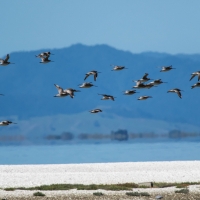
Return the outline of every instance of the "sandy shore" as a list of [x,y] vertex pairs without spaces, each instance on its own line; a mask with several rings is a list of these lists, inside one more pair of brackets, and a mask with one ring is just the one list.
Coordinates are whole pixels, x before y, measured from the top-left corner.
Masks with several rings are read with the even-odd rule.
[[[0,190],[0,198],[7,197],[23,197],[32,195],[34,191],[4,191],[3,188],[12,187],[27,187],[54,184],[59,183],[78,184],[104,184],[125,183],[158,182],[200,182],[200,161],[174,161],[170,162],[133,162],[123,163],[79,164],[42,165],[1,165],[0,168]],[[44,191],[45,195],[52,197],[56,195],[75,195],[91,195],[94,191],[83,191],[71,190],[69,191]],[[134,189],[134,191],[144,190],[154,195],[161,193],[173,192],[177,189],[173,187],[172,188],[162,189],[155,188],[143,189]],[[102,192],[108,195],[112,193],[114,194],[125,195],[125,191],[115,192],[112,191]],[[200,193],[200,189],[199,186],[190,186],[191,191]]]
[[104,184],[123,183],[132,182],[136,183],[145,182],[196,182],[200,181],[200,161],[174,161],[170,162],[136,162],[118,163],[84,164],[72,164],[50,165],[0,165],[0,188],[13,187],[26,187],[37,186],[47,184],[65,183],[74,184],[78,183],[81,184]]

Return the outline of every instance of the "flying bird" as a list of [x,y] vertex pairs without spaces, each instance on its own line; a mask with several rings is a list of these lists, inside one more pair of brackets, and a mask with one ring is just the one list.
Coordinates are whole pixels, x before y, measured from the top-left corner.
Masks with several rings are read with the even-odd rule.
[[95,109],[88,112],[93,113],[98,113],[103,111],[100,109]]
[[163,66],[161,70],[159,71],[162,72],[166,72],[172,70],[170,69],[175,69],[177,68],[173,68],[171,64],[170,66]]
[[34,56],[41,58],[44,57],[49,57],[51,55],[55,55],[50,52],[43,52],[37,55]]
[[148,84],[158,85],[163,83],[167,83],[168,82],[164,82],[160,79],[157,79],[153,81]]
[[112,65],[110,65],[115,67],[110,71],[117,71],[125,69],[129,69],[124,66]]
[[140,100],[145,100],[149,98],[153,98],[150,96],[141,96],[137,99]]
[[[63,88],[56,84],[53,85],[57,88],[58,92],[59,93],[54,96],[55,97],[65,97],[69,95],[69,93],[65,92],[64,92]],[[74,98],[71,96],[70,94],[71,98]]]
[[6,121],[1,121],[0,124],[0,126],[7,126],[11,124],[18,124],[11,121],[5,120]]
[[41,58],[41,62],[39,63],[46,64],[50,62],[55,62],[50,60],[49,61],[49,56],[45,56],[47,57],[39,57]]
[[196,71],[198,72],[193,72],[191,75],[190,81],[196,76],[198,76],[198,82],[200,79],[200,71]]
[[99,94],[97,95],[102,95],[104,97],[100,100],[109,100],[110,99],[114,101],[114,98],[117,98],[111,95],[103,94]]
[[126,90],[125,92],[124,90],[124,95],[132,95],[139,92],[136,92],[136,90]]
[[192,87],[191,85],[191,89],[195,88],[196,87],[200,87],[200,82],[195,83]]
[[9,58],[10,58],[9,54],[7,54],[5,59],[0,59],[0,65],[5,66],[9,65],[10,64],[16,64],[14,63],[8,62]]
[[98,72],[94,70],[92,71],[91,71],[87,73],[86,74],[85,78],[83,79],[85,80],[91,75],[95,76],[94,77],[94,81],[96,81],[98,74],[98,73],[102,73],[100,72]]
[[93,87],[91,86],[98,87],[94,85],[90,82],[86,82],[79,85],[80,88],[88,88]]
[[173,88],[175,89],[168,90],[167,93],[172,92],[172,93],[176,93],[180,98],[182,98],[181,91],[184,91],[177,88]]

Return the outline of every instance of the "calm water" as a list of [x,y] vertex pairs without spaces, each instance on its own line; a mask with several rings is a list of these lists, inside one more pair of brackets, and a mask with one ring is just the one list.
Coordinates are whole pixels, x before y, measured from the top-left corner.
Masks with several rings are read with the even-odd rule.
[[57,145],[25,146],[0,146],[0,164],[56,164],[79,163],[86,163],[119,162],[144,161],[162,161],[185,160],[200,160],[200,143],[194,142],[162,142],[160,143],[130,143],[90,144]]

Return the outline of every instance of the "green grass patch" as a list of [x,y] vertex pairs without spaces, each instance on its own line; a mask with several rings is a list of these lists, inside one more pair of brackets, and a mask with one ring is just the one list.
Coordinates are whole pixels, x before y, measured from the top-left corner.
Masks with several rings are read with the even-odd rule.
[[175,191],[175,193],[179,193],[188,194],[189,193],[189,189],[183,189]]
[[157,188],[174,187],[173,186],[178,188],[182,188],[186,187],[190,185],[200,185],[200,182],[190,182],[176,183],[169,183],[159,182],[157,183],[153,183],[154,187]]
[[32,194],[34,195],[32,196],[44,196],[46,195],[40,192],[36,192]]
[[14,188],[6,188],[3,190],[8,191],[14,191],[16,189]]
[[[98,190],[98,189],[114,191],[127,190],[131,190],[134,188],[149,188],[146,186],[139,186],[138,184],[132,183],[126,183],[122,184],[92,184],[88,185],[78,184],[58,184],[44,185],[33,187],[29,187],[25,188],[26,187],[7,188],[3,189],[7,191],[22,190],[38,190],[42,191],[51,190],[49,191],[58,190],[69,190],[73,189],[82,190]],[[190,185],[200,185],[200,182],[193,182],[175,183],[165,183],[159,182],[161,183],[153,183],[154,188],[160,188],[171,187],[173,186],[179,188],[185,188]]]
[[98,184],[100,185],[93,184],[89,185],[77,184],[61,184],[43,185],[34,187],[30,187],[26,188],[25,187],[11,188],[5,188],[4,190],[8,191],[21,190],[38,190],[42,191],[49,190],[68,190],[72,189],[83,190],[99,190],[97,189],[110,190],[116,191],[123,190],[130,190],[133,188],[137,188],[138,186],[137,184],[133,183],[127,183],[123,184],[112,184],[108,185]]
[[126,192],[126,195],[131,196],[140,196],[140,193],[136,192]]
[[155,189],[156,188],[162,188],[169,187],[176,186],[176,183],[169,183],[159,182],[157,183],[153,183]]
[[92,194],[95,196],[103,196],[103,193],[101,192],[96,192]]
[[142,193],[136,192],[126,192],[126,195],[131,196],[148,196],[149,198],[150,194],[146,192],[140,192]]
[[179,183],[181,184],[177,184],[176,188],[185,188],[189,186],[191,184],[187,183]]
[[146,192],[141,192],[140,195],[143,196],[148,196],[149,198],[150,194]]
[[145,188],[143,189],[147,188],[151,188],[151,187],[143,185],[139,185],[141,186],[138,186],[138,188]]

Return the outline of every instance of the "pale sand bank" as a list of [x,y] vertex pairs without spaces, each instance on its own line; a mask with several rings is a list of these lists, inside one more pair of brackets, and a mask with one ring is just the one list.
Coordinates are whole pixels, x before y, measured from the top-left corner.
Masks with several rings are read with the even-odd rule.
[[128,183],[135,182],[133,183],[148,182],[200,182],[200,161],[173,161],[169,162],[137,162],[115,163],[100,163],[90,164],[69,164],[47,165],[0,165],[0,188],[13,187],[27,187],[54,184],[60,183],[73,184],[105,184],[124,183]]

